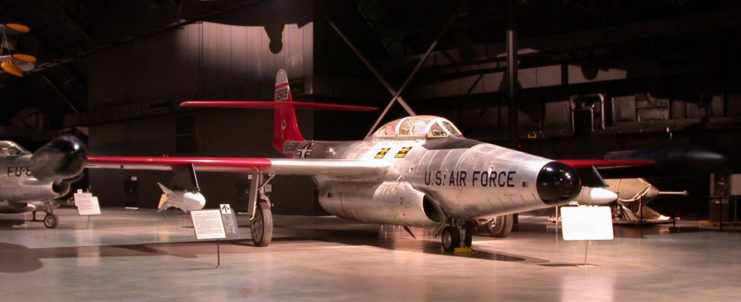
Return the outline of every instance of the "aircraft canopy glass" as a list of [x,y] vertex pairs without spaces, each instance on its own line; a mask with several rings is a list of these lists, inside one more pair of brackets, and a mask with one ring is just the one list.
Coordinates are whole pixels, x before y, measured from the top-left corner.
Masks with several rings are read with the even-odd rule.
[[462,136],[461,132],[447,119],[435,116],[423,115],[419,116],[412,116],[389,122],[378,129],[374,136],[381,138],[439,138],[451,136]]
[[8,141],[2,140],[4,141],[0,141],[0,156],[13,156],[20,155],[26,153],[30,153],[30,152],[14,142]]

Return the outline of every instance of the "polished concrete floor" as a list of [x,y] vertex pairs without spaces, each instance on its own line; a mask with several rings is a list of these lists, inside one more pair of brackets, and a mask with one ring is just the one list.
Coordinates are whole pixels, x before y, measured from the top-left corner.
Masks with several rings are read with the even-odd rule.
[[[11,221],[0,227],[0,301],[224,301],[471,301],[741,301],[741,233],[702,231],[692,222],[683,222],[677,230],[666,226],[647,228],[617,227],[615,241],[591,241],[588,251],[588,267],[578,267],[584,262],[585,243],[559,239],[550,223],[543,217],[522,217],[519,230],[503,240],[474,235],[474,253],[457,255],[441,253],[438,240],[420,229],[414,229],[417,240],[395,227],[383,227],[346,221],[333,217],[277,216],[274,242],[267,248],[251,247],[248,228],[239,228],[245,240],[220,243],[221,266],[217,268],[217,252],[215,242],[196,242],[188,217],[175,211],[157,214],[152,210],[127,210],[103,209],[103,215],[87,220],[69,209],[60,209],[59,229],[45,229],[40,223]],[[240,215],[240,224],[246,224],[246,218]],[[24,218],[18,215],[3,218]]]

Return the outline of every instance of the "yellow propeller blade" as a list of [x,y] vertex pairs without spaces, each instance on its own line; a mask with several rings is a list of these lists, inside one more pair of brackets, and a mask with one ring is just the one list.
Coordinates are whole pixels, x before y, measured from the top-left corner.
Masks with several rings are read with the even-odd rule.
[[5,61],[0,64],[1,69],[7,72],[9,72],[8,73],[19,77],[23,77],[23,71],[18,67],[11,62],[9,61]]
[[27,26],[20,24],[13,23],[4,24],[8,27],[18,32],[22,33],[26,33],[30,31],[30,28]]
[[12,57],[19,60],[29,63],[35,63],[37,59],[34,56],[26,54],[22,54],[18,53],[19,54],[13,54]]

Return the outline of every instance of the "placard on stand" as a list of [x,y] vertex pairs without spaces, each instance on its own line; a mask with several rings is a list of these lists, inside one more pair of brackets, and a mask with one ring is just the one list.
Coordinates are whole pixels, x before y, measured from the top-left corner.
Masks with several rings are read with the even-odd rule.
[[584,264],[578,267],[589,267],[587,260],[589,240],[614,240],[611,208],[604,206],[579,206],[577,207],[561,207],[562,229],[563,239],[568,241],[575,240],[586,241]]

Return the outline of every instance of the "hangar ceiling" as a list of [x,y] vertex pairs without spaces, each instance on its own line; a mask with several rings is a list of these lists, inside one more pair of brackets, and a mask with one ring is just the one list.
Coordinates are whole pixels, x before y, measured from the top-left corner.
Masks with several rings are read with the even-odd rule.
[[[736,54],[741,50],[741,43],[737,39],[741,22],[737,17],[741,11],[741,4],[735,1],[703,1],[681,0],[646,1],[576,0],[515,0],[515,26],[518,37],[520,69],[559,74],[560,81],[548,85],[519,83],[534,93],[546,93],[556,99],[568,99],[570,95],[598,90],[651,91],[656,96],[681,94],[694,95],[737,89],[739,62]],[[24,23],[32,29],[28,34],[12,37],[19,52],[32,54],[38,58],[37,69],[21,78],[0,73],[0,120],[5,136],[26,136],[63,127],[63,115],[86,111],[88,107],[89,58],[92,54],[203,20],[208,20],[264,1],[135,0],[131,1],[9,0],[0,3],[0,19],[4,23]],[[466,4],[419,73],[405,98],[414,104],[449,103],[464,97],[471,100],[465,106],[486,107],[502,98],[499,87],[480,87],[475,90],[464,88],[483,75],[503,72],[508,1],[471,0]],[[326,17],[332,19],[391,82],[400,85],[435,38],[460,1],[387,1],[356,0],[352,1],[315,1],[315,22],[324,22]],[[620,82],[588,81],[612,69],[625,70],[627,74]],[[45,116],[43,125],[21,121],[40,112]],[[127,22],[125,14],[115,15],[116,10],[137,12],[135,21]],[[435,92],[442,85],[458,85],[459,92]],[[576,75],[586,81],[570,81]],[[367,72],[364,76],[370,81],[375,81]]]

